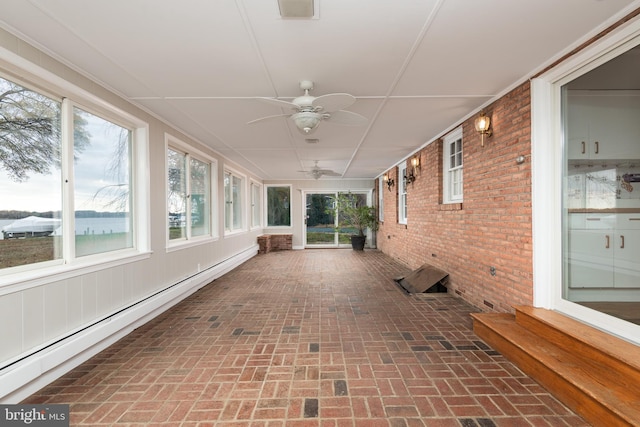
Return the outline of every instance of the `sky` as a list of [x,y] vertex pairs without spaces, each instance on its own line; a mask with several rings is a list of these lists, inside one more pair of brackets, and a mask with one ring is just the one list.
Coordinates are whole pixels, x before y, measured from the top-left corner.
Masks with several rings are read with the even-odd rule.
[[[108,161],[113,157],[113,140],[118,136],[112,124],[94,116],[87,115],[88,125],[88,130],[91,135],[91,142],[78,157],[74,167],[76,204],[75,210],[88,210],[105,211],[110,209],[93,202],[93,196],[97,190],[113,182],[107,170]],[[61,210],[61,171],[55,167],[51,168],[49,176],[31,173],[27,181],[18,183],[10,178],[0,164],[0,210],[20,210],[40,212]]]

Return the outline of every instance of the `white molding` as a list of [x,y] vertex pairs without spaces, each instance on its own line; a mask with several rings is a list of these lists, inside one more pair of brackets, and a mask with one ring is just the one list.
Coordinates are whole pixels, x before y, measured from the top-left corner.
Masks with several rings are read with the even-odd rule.
[[87,360],[139,327],[181,301],[201,288],[245,262],[257,254],[258,246],[253,245],[218,264],[197,274],[122,311],[106,317],[101,321],[78,333],[64,339],[49,348],[30,355],[15,364],[0,371],[0,404],[13,404],[17,403]]

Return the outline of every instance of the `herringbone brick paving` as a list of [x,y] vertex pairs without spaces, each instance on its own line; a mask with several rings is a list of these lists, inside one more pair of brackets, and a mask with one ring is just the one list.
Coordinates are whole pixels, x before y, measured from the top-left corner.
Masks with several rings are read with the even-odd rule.
[[257,256],[217,280],[27,399],[24,403],[70,403],[71,425],[270,427],[394,427],[587,426],[585,422],[474,335],[469,313],[477,310],[460,299],[446,294],[406,294],[392,280],[410,271],[378,250],[357,251],[336,249],[275,252]]

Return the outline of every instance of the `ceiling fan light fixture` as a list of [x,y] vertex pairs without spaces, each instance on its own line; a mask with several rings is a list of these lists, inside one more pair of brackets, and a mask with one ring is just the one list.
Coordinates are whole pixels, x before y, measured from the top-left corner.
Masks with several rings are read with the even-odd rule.
[[307,111],[302,111],[291,116],[298,129],[304,134],[309,134],[315,130],[319,124],[322,119],[322,115],[318,113]]
[[278,0],[278,2],[281,18],[314,18],[315,16],[314,0]]

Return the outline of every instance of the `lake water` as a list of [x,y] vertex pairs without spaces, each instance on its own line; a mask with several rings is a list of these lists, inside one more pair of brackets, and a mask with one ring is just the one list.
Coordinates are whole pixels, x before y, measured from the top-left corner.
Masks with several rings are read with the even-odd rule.
[[[104,234],[125,232],[130,230],[129,223],[129,218],[75,218],[76,231],[75,235],[93,234]],[[14,222],[15,220],[0,219],[0,230],[5,226]],[[2,233],[0,233],[0,239],[4,238],[3,237]]]

